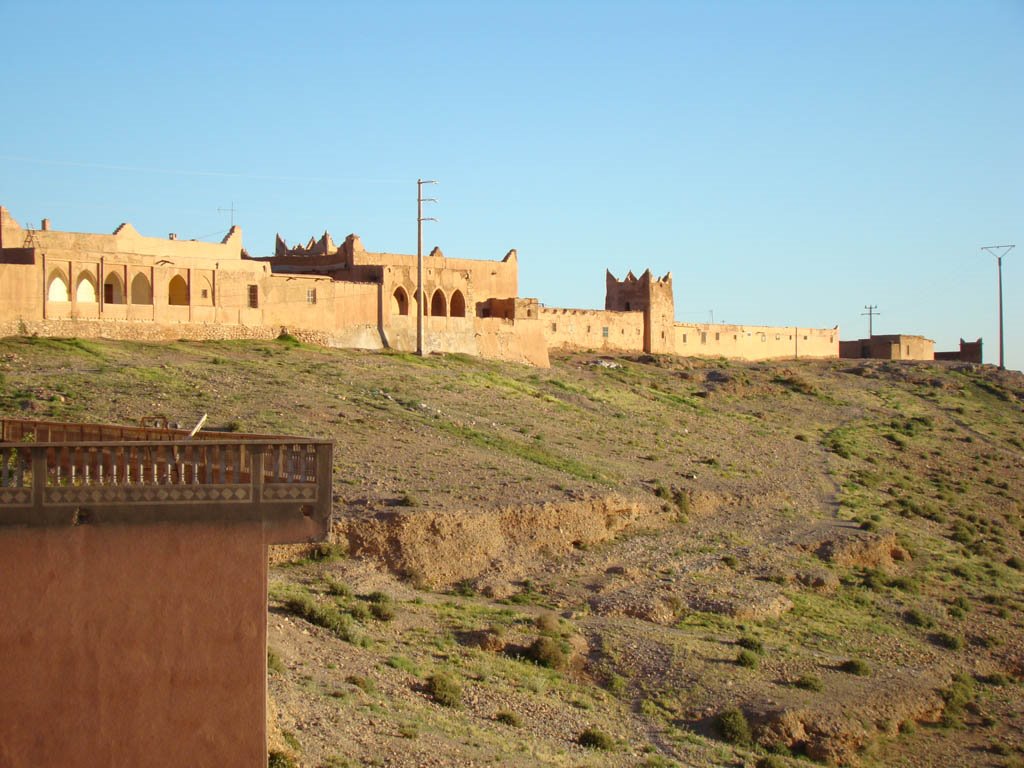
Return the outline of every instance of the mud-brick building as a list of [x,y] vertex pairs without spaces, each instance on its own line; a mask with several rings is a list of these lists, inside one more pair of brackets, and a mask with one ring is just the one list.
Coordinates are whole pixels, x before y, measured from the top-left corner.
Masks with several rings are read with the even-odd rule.
[[291,248],[278,236],[273,257],[255,259],[243,249],[241,230],[233,226],[220,243],[141,236],[130,224],[122,224],[110,235],[55,231],[45,219],[39,229],[23,228],[0,206],[0,335],[25,334],[155,340],[225,338],[273,338],[284,330],[306,341],[330,346],[411,351],[417,349],[417,320],[422,306],[425,349],[548,366],[550,349],[573,348],[602,351],[748,359],[838,357],[838,329],[677,323],[671,274],[658,278],[648,271],[619,280],[608,272],[604,310],[552,308],[518,294],[518,254],[512,249],[500,261],[446,258],[438,247],[424,258],[424,296],[418,296],[417,256],[367,251],[356,234],[337,245],[328,233]]
[[0,560],[3,576],[0,592],[0,650],[6,667],[0,705],[0,766],[11,768],[184,765],[254,767],[267,765],[266,690],[268,544],[320,541],[327,537],[331,507],[332,444],[302,438],[208,433],[193,439],[176,430],[5,420],[0,448]]
[[934,341],[918,335],[898,334],[887,334],[885,335],[873,335],[868,338],[848,341],[841,341],[839,347],[839,357],[849,359],[923,360],[935,360]]

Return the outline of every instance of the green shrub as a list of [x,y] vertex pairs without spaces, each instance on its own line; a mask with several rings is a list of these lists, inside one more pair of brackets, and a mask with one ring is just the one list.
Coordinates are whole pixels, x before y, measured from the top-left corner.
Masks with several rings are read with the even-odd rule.
[[975,696],[974,679],[969,675],[961,673],[953,678],[950,685],[942,694],[945,705],[941,720],[941,724],[947,727],[952,727],[961,724],[963,711],[973,700]]
[[355,602],[346,606],[342,609],[355,620],[364,623],[370,619],[371,615],[370,609],[366,604],[359,602]]
[[558,634],[561,629],[561,623],[559,617],[552,612],[545,612],[538,615],[535,620],[535,625],[539,631],[545,634]]
[[904,618],[907,623],[912,625],[924,628],[931,628],[934,624],[933,619],[922,611],[918,609],[910,609],[904,613]]
[[743,746],[748,746],[752,744],[752,736],[750,727],[746,717],[742,711],[734,706],[721,711],[715,721],[716,729],[723,740],[730,743]]
[[392,656],[385,661],[386,665],[392,668],[405,672],[414,676],[418,676],[420,672],[418,668],[414,662],[406,657],[402,656]]
[[567,662],[566,655],[558,641],[548,636],[540,636],[534,640],[526,650],[525,656],[538,665],[558,670],[564,668]]
[[460,706],[462,694],[461,687],[454,679],[443,673],[435,673],[427,679],[426,688],[427,692],[436,703],[447,707],[456,708]]
[[777,755],[771,755],[760,758],[756,764],[757,768],[787,768],[787,763],[785,759]]
[[289,596],[285,602],[285,608],[290,612],[314,624],[325,628],[343,640],[354,643],[358,640],[350,617],[340,612],[336,606],[328,604],[318,604],[308,593]]
[[931,635],[930,640],[937,646],[951,650],[961,650],[964,646],[964,640],[961,636],[942,631]]
[[267,668],[270,673],[279,674],[283,674],[285,671],[285,666],[273,648],[268,646],[267,651]]
[[740,638],[736,643],[743,648],[744,648],[759,654],[764,653],[764,646],[762,641],[757,638],[749,636],[745,636]]
[[824,685],[822,681],[818,676],[811,674],[807,674],[800,677],[793,683],[795,687],[816,692],[824,690]]
[[340,597],[351,598],[353,595],[351,588],[345,583],[328,574],[323,580],[326,587],[326,591],[331,595]]
[[268,756],[268,768],[297,768],[295,761],[286,753],[276,750],[271,750]]
[[747,649],[744,649],[739,652],[736,659],[736,663],[740,666],[752,669],[758,666],[760,659],[759,655]]
[[395,615],[395,610],[393,604],[389,602],[374,602],[369,605],[370,614],[379,621],[389,621],[393,619]]
[[721,558],[722,562],[729,567],[735,569],[738,565],[738,559],[734,555],[728,554]]
[[577,743],[584,747],[594,749],[609,751],[613,749],[615,745],[612,737],[606,733],[596,728],[588,728],[579,735],[577,739]]
[[839,667],[840,671],[859,676],[867,676],[871,674],[871,669],[869,664],[865,661],[861,659],[856,658],[845,661]]
[[1024,560],[1017,556],[1011,556],[1005,561],[1007,566],[1014,569],[1019,571],[1024,569]]
[[519,715],[514,712],[507,710],[501,710],[496,714],[494,719],[498,722],[517,728],[522,725],[522,721]]
[[330,542],[321,542],[316,544],[311,548],[308,556],[310,560],[321,562],[328,562],[344,558],[347,554],[346,549],[341,544]]
[[366,693],[371,695],[377,692],[376,682],[372,678],[358,675],[351,675],[346,678],[346,682],[357,687]]

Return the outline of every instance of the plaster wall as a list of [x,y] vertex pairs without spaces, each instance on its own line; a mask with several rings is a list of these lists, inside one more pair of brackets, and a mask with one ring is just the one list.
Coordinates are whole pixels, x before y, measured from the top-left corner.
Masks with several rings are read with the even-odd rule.
[[841,357],[855,359],[862,358],[901,360],[935,360],[934,341],[917,335],[888,334],[886,335],[874,335],[866,339],[846,341],[841,343],[840,352]]
[[4,586],[0,593],[0,643],[6,668],[0,706],[0,765],[10,768],[167,765],[266,766],[266,542],[261,524],[198,524],[0,528],[0,560],[4,567]]
[[551,348],[576,348],[601,350],[642,352],[644,348],[644,314],[638,311],[623,312],[603,310],[566,309],[539,307],[539,318],[546,343]]
[[725,357],[734,359],[755,360],[803,358],[837,358],[839,354],[838,327],[831,329],[713,324],[675,323],[674,328],[675,340],[674,349],[676,355],[698,357]]

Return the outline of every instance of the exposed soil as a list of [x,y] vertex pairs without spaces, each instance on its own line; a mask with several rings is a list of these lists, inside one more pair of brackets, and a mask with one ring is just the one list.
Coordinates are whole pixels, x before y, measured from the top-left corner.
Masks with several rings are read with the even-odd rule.
[[[304,766],[588,766],[751,765],[764,761],[906,766],[1022,764],[1024,633],[1024,538],[1024,376],[977,366],[846,361],[747,364],[662,358],[605,358],[582,352],[557,356],[547,371],[451,356],[427,358],[318,349],[273,342],[145,344],[13,339],[0,341],[1,412],[45,418],[125,422],[157,411],[188,425],[208,411],[212,424],[243,430],[322,435],[336,440],[334,541],[347,556],[272,567],[269,623],[272,747]],[[288,606],[297,594],[344,617],[332,630],[311,623]],[[462,690],[459,707],[441,706],[428,691],[433,674],[445,674]],[[744,713],[751,739],[730,744],[718,721],[730,706]],[[578,743],[588,727],[610,736],[607,751]],[[274,560],[295,560],[305,552],[283,547]]]

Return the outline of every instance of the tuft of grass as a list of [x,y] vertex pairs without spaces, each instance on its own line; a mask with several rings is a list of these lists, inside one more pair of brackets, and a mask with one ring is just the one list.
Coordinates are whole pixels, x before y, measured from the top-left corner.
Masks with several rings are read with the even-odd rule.
[[428,677],[426,684],[427,692],[435,702],[445,707],[456,708],[461,707],[462,695],[461,685],[451,677],[443,673],[436,673]]
[[316,544],[311,548],[307,557],[314,562],[330,562],[342,559],[347,556],[347,552],[343,546],[337,543],[329,542],[321,542]]
[[938,646],[946,649],[955,651],[963,649],[965,643],[963,637],[944,631],[932,634],[929,638],[932,643]]
[[755,653],[760,654],[764,654],[764,646],[762,641],[758,638],[750,636],[743,636],[736,643],[742,648],[747,649]]
[[411,660],[406,657],[398,655],[389,657],[385,662],[387,666],[407,673],[414,676],[419,676],[420,672],[416,664]]
[[606,733],[596,728],[591,727],[582,732],[577,738],[577,743],[586,748],[608,751],[614,749],[615,743],[613,738]]
[[268,756],[268,768],[297,768],[297,765],[292,757],[286,753],[278,750],[271,750]]
[[869,676],[871,673],[870,665],[865,661],[859,658],[855,658],[846,661],[841,664],[839,668],[841,671],[858,676]]
[[818,676],[811,674],[806,674],[798,678],[793,684],[796,687],[801,689],[819,692],[824,689],[824,685],[822,681]]
[[323,578],[327,593],[331,595],[350,599],[353,595],[352,589],[345,583],[332,576],[328,575]]
[[541,633],[549,635],[557,635],[561,630],[561,622],[557,614],[548,611],[538,615],[535,620],[535,625]]
[[283,674],[285,671],[285,666],[276,652],[272,647],[268,646],[267,651],[267,664],[268,672],[275,674]]
[[526,650],[525,656],[538,665],[557,670],[563,669],[567,663],[567,657],[559,642],[550,636],[540,636],[534,640]]
[[753,669],[759,665],[760,659],[759,655],[747,649],[744,649],[739,652],[736,659],[736,663],[740,666]]
[[497,722],[517,728],[522,726],[522,721],[519,715],[509,710],[501,710],[495,714],[494,718]]
[[750,746],[753,740],[749,723],[743,712],[739,708],[731,707],[719,713],[715,720],[715,728],[723,740],[729,743],[741,746]]
[[969,674],[961,673],[953,678],[949,687],[942,692],[942,696],[945,703],[943,714],[940,723],[945,727],[955,727],[961,724],[963,712],[975,697],[975,689],[974,680]]
[[291,613],[328,630],[346,642],[357,643],[358,638],[352,623],[351,617],[340,612],[337,607],[331,604],[319,604],[309,594],[295,594],[288,597],[285,602],[285,608]]

